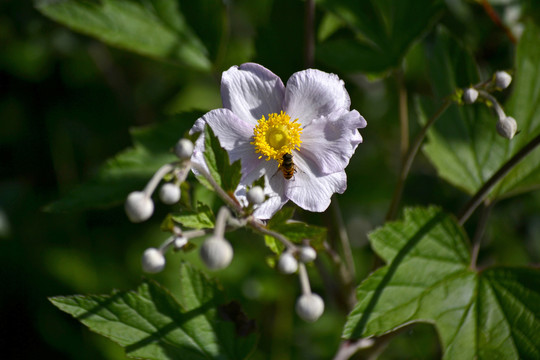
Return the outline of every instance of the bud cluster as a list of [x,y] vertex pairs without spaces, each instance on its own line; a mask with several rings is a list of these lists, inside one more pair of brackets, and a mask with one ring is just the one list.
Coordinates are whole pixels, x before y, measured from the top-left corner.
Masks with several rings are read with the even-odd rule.
[[302,294],[296,304],[296,312],[304,321],[312,322],[318,319],[324,311],[324,302],[319,295],[311,293],[310,285],[305,266],[316,259],[317,253],[314,248],[310,246],[308,241],[301,245],[296,245],[287,240],[284,236],[269,229],[261,222],[252,217],[253,210],[267,199],[262,187],[256,186],[249,189],[244,196],[248,203],[243,206],[234,207],[235,203],[212,179],[200,166],[190,161],[194,147],[192,142],[186,139],[180,139],[173,149],[180,161],[164,165],[156,172],[143,190],[130,193],[126,199],[125,210],[130,221],[137,223],[148,220],[154,212],[154,203],[152,199],[152,195],[161,181],[166,179],[159,189],[159,198],[165,205],[173,205],[179,202],[181,198],[180,186],[192,168],[196,173],[204,176],[216,191],[239,216],[234,217],[228,207],[224,206],[220,209],[216,218],[214,229],[182,231],[179,225],[174,222],[169,229],[173,234],[159,247],[150,247],[143,252],[141,263],[144,272],[153,274],[161,272],[166,266],[166,253],[171,249],[178,251],[192,247],[190,239],[207,235],[199,248],[199,257],[209,270],[221,270],[229,266],[233,260],[234,252],[232,245],[225,237],[225,231],[248,225],[262,233],[272,236],[282,242],[285,247],[277,262],[276,267],[282,274],[291,274],[298,273],[302,290]]
[[497,116],[496,130],[499,135],[507,139],[512,139],[517,132],[517,123],[515,119],[507,116],[499,102],[490,93],[494,91],[500,91],[508,88],[512,81],[512,77],[508,72],[502,71],[497,71],[489,81],[483,82],[470,87],[460,92],[462,102],[469,105],[481,100],[488,106],[493,108]]

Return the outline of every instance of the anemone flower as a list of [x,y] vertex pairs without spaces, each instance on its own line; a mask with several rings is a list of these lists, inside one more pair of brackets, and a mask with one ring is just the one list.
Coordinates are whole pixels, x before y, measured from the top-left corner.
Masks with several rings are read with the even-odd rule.
[[[268,219],[289,200],[308,211],[321,212],[328,208],[333,193],[342,193],[346,190],[347,178],[344,170],[362,138],[357,129],[365,127],[367,123],[356,110],[350,110],[350,99],[343,82],[338,76],[313,69],[304,70],[293,74],[285,86],[279,77],[264,67],[254,63],[248,63],[233,67],[222,74],[221,85],[222,108],[210,111],[196,121],[191,132],[201,132],[206,124],[210,126],[232,162],[240,159],[242,172],[240,184],[235,194],[242,202],[245,198],[246,188],[263,175],[265,180],[265,193],[269,198],[256,209],[254,215],[261,219]],[[192,160],[204,166],[204,141],[201,135],[196,143]]]

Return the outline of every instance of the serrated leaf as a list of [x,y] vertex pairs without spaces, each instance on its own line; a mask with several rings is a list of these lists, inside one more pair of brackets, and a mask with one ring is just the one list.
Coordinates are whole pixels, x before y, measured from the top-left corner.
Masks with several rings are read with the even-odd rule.
[[[496,133],[496,118],[484,104],[461,106],[452,105],[437,121],[436,125],[428,132],[429,143],[425,145],[423,151],[437,169],[440,176],[450,183],[470,194],[474,194],[505,162],[540,132],[540,85],[536,79],[540,76],[540,71],[536,65],[540,62],[540,52],[536,46],[540,40],[540,29],[529,23],[517,49],[516,69],[513,93],[505,109],[506,113],[516,119],[520,133],[511,140],[504,139]],[[454,92],[456,88],[468,86],[478,81],[473,59],[462,47],[445,32],[440,31],[432,46],[428,46],[428,63],[435,93],[441,98]],[[519,193],[540,186],[540,150],[536,149],[510,172],[489,195],[494,199]],[[435,107],[422,102],[420,114],[425,119],[435,112]]]
[[540,353],[540,339],[537,335],[540,330],[540,269],[496,267],[479,272],[470,269],[470,256],[466,235],[453,217],[436,208],[416,208],[406,210],[403,221],[390,223],[370,234],[370,240],[374,249],[387,264],[368,277],[357,289],[358,303],[350,314],[344,330],[345,338],[356,338],[374,335],[380,335],[412,322],[426,322],[434,324],[440,337],[444,359],[536,359]]
[[201,273],[184,264],[180,268],[181,293],[177,300],[164,288],[152,280],[145,281],[136,291],[117,291],[109,295],[81,295],[49,298],[51,302],[61,310],[70,314],[87,326],[93,331],[107,337],[125,348],[126,354],[130,357],[135,358],[163,360],[168,359],[244,359],[252,352],[256,341],[256,335],[239,336],[233,322],[224,320],[217,309],[225,305],[224,295],[215,282],[210,281]]
[[241,175],[241,165],[239,160],[231,164],[229,160],[228,153],[221,146],[218,139],[214,134],[212,130],[209,126],[205,126],[205,146],[204,157],[210,172],[210,174],[219,185],[228,193],[234,193],[240,181]]
[[178,140],[201,114],[200,112],[192,112],[171,117],[169,120],[153,126],[134,129],[131,131],[134,147],[124,151],[108,161],[94,178],[74,189],[61,199],[49,205],[46,209],[50,211],[63,212],[110,206],[122,203],[130,192],[142,189],[157,169],[163,165],[178,160],[170,150]]
[[67,26],[72,29],[99,39],[108,44],[143,55],[175,62],[194,69],[206,71],[211,70],[211,63],[208,58],[208,51],[192,29],[188,25],[175,0],[140,0],[134,1],[112,0],[90,1],[64,0],[55,1],[45,0],[37,0],[36,7],[39,11],[48,17]]
[[185,210],[179,213],[172,214],[172,219],[176,222],[180,223],[182,226],[190,228],[197,229],[214,228],[215,218],[213,213],[211,209],[207,205],[199,203],[196,211]]
[[317,58],[328,65],[343,71],[381,72],[393,68],[399,67],[403,58],[414,41],[418,40],[432,25],[443,9],[443,1],[419,0],[358,1],[354,0],[320,0],[319,3],[345,22],[351,29],[355,35],[344,38],[331,38],[317,46]]

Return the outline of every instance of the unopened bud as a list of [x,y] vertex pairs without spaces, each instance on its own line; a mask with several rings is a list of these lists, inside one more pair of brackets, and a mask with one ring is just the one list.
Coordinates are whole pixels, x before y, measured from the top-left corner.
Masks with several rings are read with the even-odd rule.
[[176,250],[180,250],[181,249],[187,244],[188,240],[187,238],[180,236],[178,237],[176,237],[173,242],[173,245]]
[[498,133],[503,137],[508,139],[512,139],[516,133],[517,131],[517,124],[515,119],[511,117],[507,117],[502,119],[501,119],[497,122],[496,127]]
[[308,322],[314,322],[323,314],[324,310],[324,301],[319,295],[312,293],[308,294],[304,294],[300,296],[296,303],[296,311],[299,317]]
[[176,185],[172,183],[164,183],[160,189],[159,196],[161,200],[164,204],[171,205],[176,203],[180,200],[181,194],[180,188]]
[[259,186],[256,186],[252,188],[247,192],[247,200],[248,200],[250,204],[256,205],[260,204],[264,202],[265,198],[264,190]]
[[194,146],[192,142],[190,140],[186,139],[180,139],[177,143],[174,148],[174,151],[178,158],[182,160],[187,160],[191,158],[193,152]]
[[233,249],[230,243],[224,239],[217,237],[213,236],[205,240],[200,249],[200,254],[201,258],[208,268],[212,270],[219,270],[227,267],[231,263],[233,256]]
[[308,263],[313,261],[316,259],[317,255],[316,251],[310,246],[302,246],[299,251],[299,260],[303,263]]
[[142,259],[142,267],[144,272],[151,273],[156,273],[160,272],[164,269],[166,261],[164,256],[158,249],[154,248],[147,248],[143,254]]
[[291,274],[296,272],[298,268],[298,262],[291,252],[287,251],[286,251],[281,254],[281,255],[278,261],[277,267],[280,272],[284,274]]
[[465,104],[472,104],[477,101],[478,95],[479,95],[477,90],[474,88],[469,88],[465,90],[463,94],[463,100]]
[[499,89],[506,89],[510,84],[512,80],[512,79],[511,75],[504,71],[499,71],[495,73],[494,80],[495,86]]
[[128,217],[131,222],[137,223],[142,222],[148,219],[152,216],[154,209],[154,205],[152,199],[143,192],[136,191],[129,194],[125,203],[125,210]]

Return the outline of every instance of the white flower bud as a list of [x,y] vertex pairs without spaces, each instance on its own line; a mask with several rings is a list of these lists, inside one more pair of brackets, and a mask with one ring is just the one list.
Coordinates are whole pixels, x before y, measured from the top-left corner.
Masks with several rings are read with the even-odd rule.
[[176,185],[172,183],[166,183],[162,185],[160,189],[159,196],[161,200],[164,204],[171,205],[176,203],[180,200],[181,194],[180,188]]
[[300,318],[308,322],[314,322],[323,314],[324,310],[324,302],[322,298],[316,294],[312,293],[300,296],[296,303],[296,312]]
[[223,238],[212,236],[205,240],[200,249],[200,254],[201,258],[208,268],[212,270],[219,270],[227,267],[231,263],[233,256],[233,249],[230,243]]
[[152,216],[154,209],[154,205],[152,199],[143,192],[136,191],[129,194],[125,203],[125,210],[128,217],[131,222],[137,223],[142,222],[148,219]]
[[264,190],[259,186],[256,186],[252,188],[247,192],[247,199],[251,204],[256,205],[260,204],[264,202],[265,198]]
[[506,89],[510,84],[512,80],[512,79],[511,75],[504,71],[499,71],[495,73],[495,75],[494,82],[496,87],[500,89]]
[[281,255],[278,261],[277,267],[280,272],[284,274],[291,274],[296,272],[298,268],[298,262],[291,252],[287,251],[286,251],[281,254]]
[[186,139],[180,139],[175,146],[174,149],[175,154],[182,160],[187,160],[191,158],[193,152],[194,146],[192,142],[190,140]]
[[474,88],[469,88],[465,90],[463,94],[463,100],[465,103],[466,104],[472,104],[477,100],[478,96],[479,95],[477,90]]
[[316,251],[310,246],[302,246],[299,251],[299,260],[303,263],[308,263],[313,261],[316,259],[317,255]]
[[156,273],[160,272],[164,269],[166,261],[164,255],[158,249],[154,248],[147,248],[143,254],[142,259],[142,267],[144,272],[151,273]]
[[508,139],[512,139],[516,133],[517,131],[517,124],[515,119],[511,117],[507,117],[502,119],[501,119],[497,122],[496,127],[498,133],[503,137]]
[[178,237],[176,237],[173,242],[173,245],[176,250],[180,250],[181,249],[187,244],[188,240],[187,238],[180,236]]

